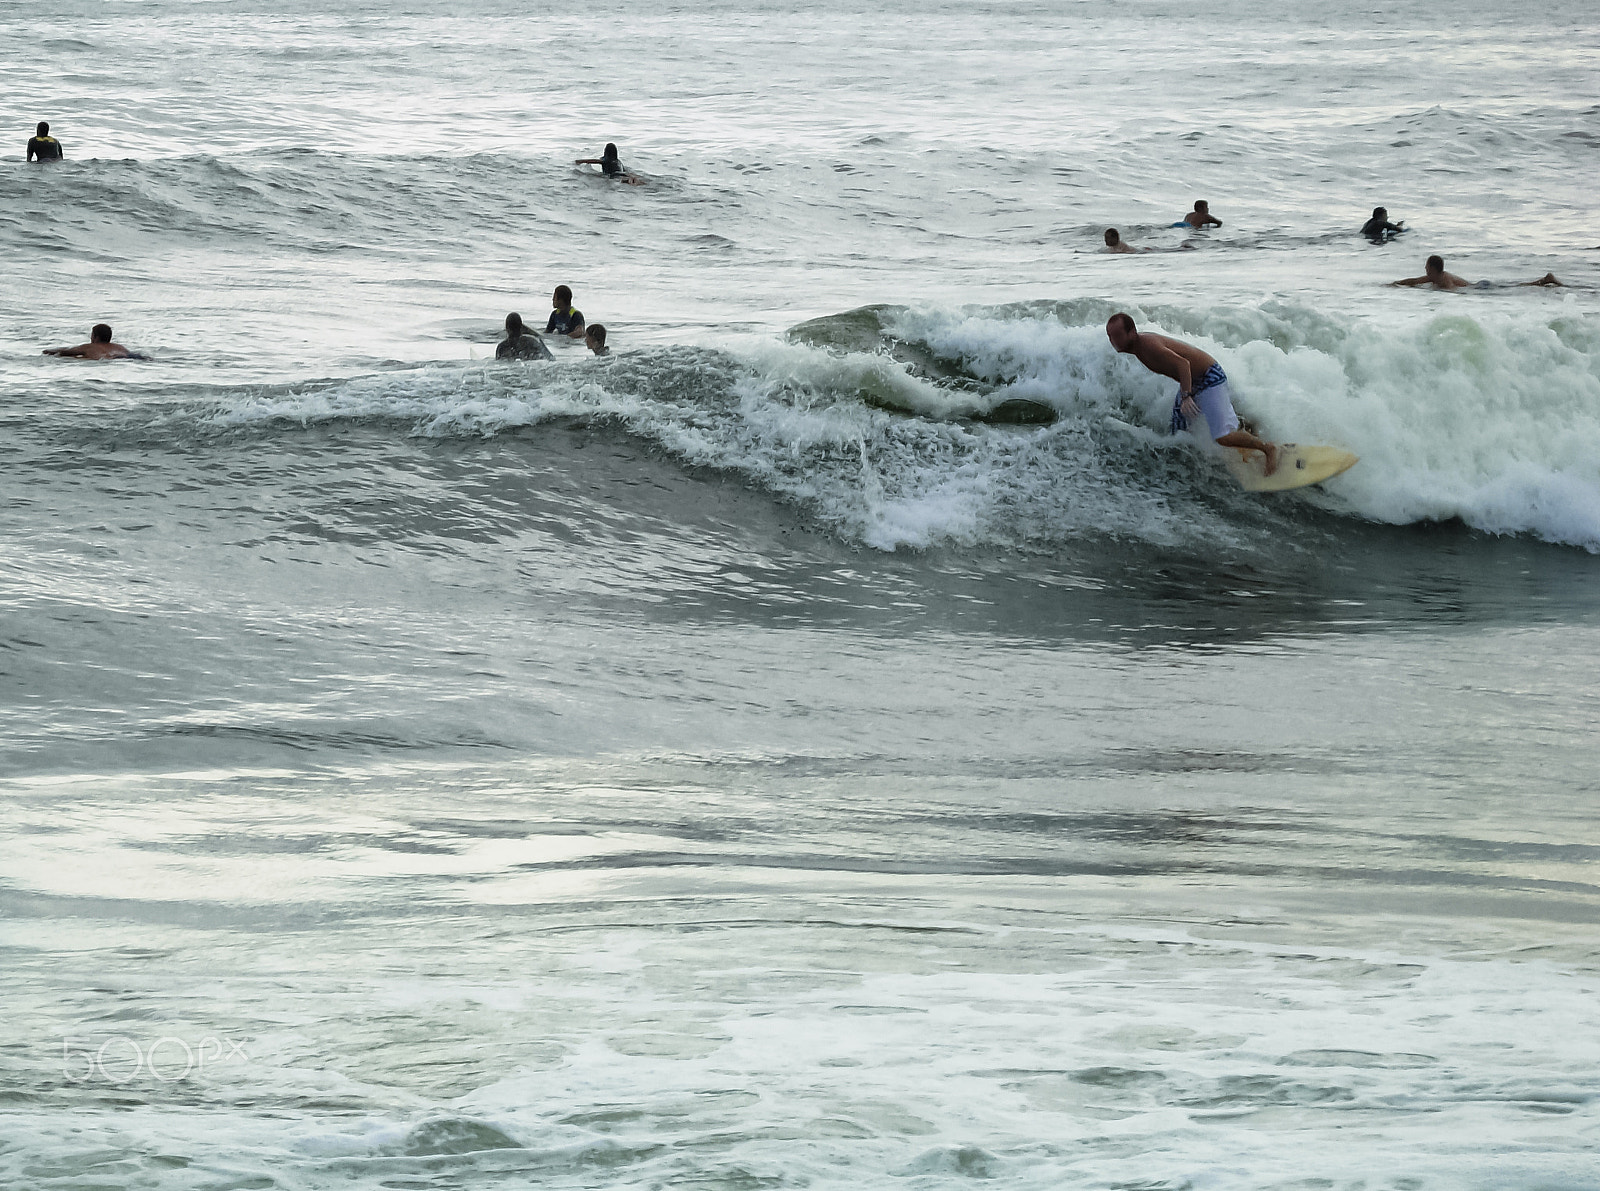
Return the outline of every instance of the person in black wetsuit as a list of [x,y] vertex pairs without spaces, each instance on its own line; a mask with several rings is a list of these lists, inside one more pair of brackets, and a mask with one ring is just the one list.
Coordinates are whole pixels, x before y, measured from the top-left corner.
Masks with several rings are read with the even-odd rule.
[[1395,223],[1389,223],[1386,208],[1378,207],[1373,210],[1372,217],[1362,227],[1360,233],[1375,242],[1381,242],[1390,237],[1406,231],[1402,221]]
[[62,160],[64,156],[61,142],[49,135],[49,122],[38,122],[36,135],[27,142],[26,160],[30,162],[37,160],[41,162]]
[[496,359],[536,359],[549,360],[553,359],[552,353],[539,335],[527,330],[519,314],[514,312],[507,315],[505,321],[506,339],[499,343],[496,350]]
[[583,339],[585,331],[585,322],[583,314],[572,306],[572,292],[568,286],[559,284],[554,291],[552,299],[552,310],[545,329],[545,334],[559,334],[575,339]]
[[602,156],[596,159],[576,159],[575,164],[594,164],[599,165],[604,176],[631,184],[641,184],[641,179],[625,170],[621,165],[616,144],[607,142],[605,146]]

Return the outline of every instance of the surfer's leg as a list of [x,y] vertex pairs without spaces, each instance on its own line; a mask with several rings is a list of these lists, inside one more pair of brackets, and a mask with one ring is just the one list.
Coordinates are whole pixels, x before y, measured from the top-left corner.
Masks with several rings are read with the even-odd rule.
[[1277,445],[1241,429],[1236,429],[1228,434],[1217,437],[1215,441],[1220,445],[1245,448],[1261,451],[1265,457],[1264,475],[1271,475],[1277,470],[1279,449]]

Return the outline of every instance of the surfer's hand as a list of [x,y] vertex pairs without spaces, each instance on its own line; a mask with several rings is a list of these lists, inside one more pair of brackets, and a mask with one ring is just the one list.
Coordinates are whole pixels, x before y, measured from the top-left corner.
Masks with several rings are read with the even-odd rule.
[[1181,400],[1180,409],[1186,418],[1195,418],[1200,416],[1201,411],[1194,399],[1192,393],[1187,393],[1182,396]]

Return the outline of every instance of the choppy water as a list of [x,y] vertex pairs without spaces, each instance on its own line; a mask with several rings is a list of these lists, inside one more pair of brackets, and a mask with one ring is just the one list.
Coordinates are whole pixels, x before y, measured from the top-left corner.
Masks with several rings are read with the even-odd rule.
[[[1587,7],[1178,5],[599,6],[561,17],[490,4],[149,3],[10,6],[0,31],[20,46],[0,108],[18,143],[49,118],[69,160],[0,169],[0,784],[1,1184],[22,1187],[961,1187],[1588,1188],[1600,1148],[1594,660],[1600,641],[1600,230],[1594,230],[1596,28]],[[1321,491],[1266,499],[1239,494],[1213,460],[1163,432],[1171,388],[1110,354],[1101,326],[1115,308],[1212,349],[1265,434],[1348,446],[1363,462]],[[541,316],[558,281],[613,335],[609,360],[560,343],[554,365],[489,361],[505,311]],[[1463,276],[1517,282],[1552,270],[1571,287],[1437,294],[1384,288],[1437,250]],[[1225,221],[1187,253],[1099,255],[1103,227],[1158,248],[1197,196]],[[151,362],[96,366],[38,356],[103,319]],[[647,186],[611,186],[570,164],[611,139]],[[1382,247],[1351,234],[1379,202],[1414,230]],[[1022,401],[1050,425],[998,420]]]

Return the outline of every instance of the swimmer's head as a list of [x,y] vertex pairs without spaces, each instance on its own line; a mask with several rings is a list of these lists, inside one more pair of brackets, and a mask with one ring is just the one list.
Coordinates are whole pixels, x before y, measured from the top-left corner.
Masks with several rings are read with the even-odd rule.
[[1437,255],[1428,256],[1425,266],[1425,271],[1430,277],[1444,272],[1444,263],[1441,256]]
[[1109,247],[1115,247],[1120,241],[1120,236],[1118,230],[1114,228],[1110,228],[1105,231],[1104,236],[1105,244]]
[[1108,338],[1116,351],[1121,352],[1129,351],[1137,341],[1137,329],[1133,319],[1126,312],[1118,312],[1109,318],[1106,327]]
[[112,326],[102,323],[93,326],[91,330],[91,337],[92,341],[100,343],[110,343],[112,339]]
[[519,313],[513,312],[506,315],[505,326],[508,336],[515,338],[520,336],[524,328],[523,321]]
[[49,132],[49,126],[48,122],[40,121],[37,126],[37,136],[42,137],[48,136]]
[[572,301],[572,291],[567,285],[558,285],[554,291],[552,299],[552,307],[556,309],[564,309],[570,306]]
[[615,159],[619,156],[617,146],[613,143],[608,143],[605,145],[602,157],[606,159]]
[[592,324],[587,327],[585,335],[585,342],[597,355],[605,348],[607,333],[606,327],[601,324]]
[[1205,200],[1195,200],[1194,208],[1197,212],[1204,213],[1208,212],[1208,202]]
[[1387,220],[1387,209],[1383,207],[1375,207],[1371,216],[1375,219]]

